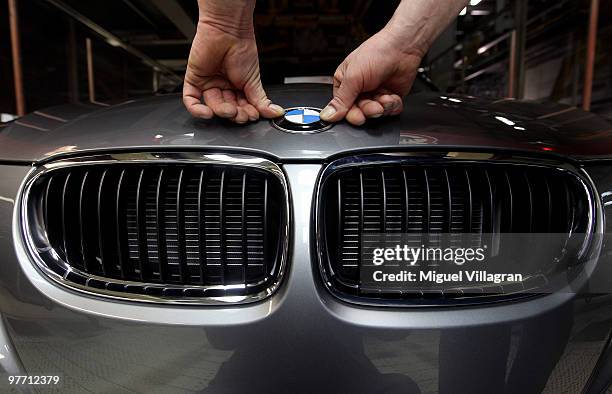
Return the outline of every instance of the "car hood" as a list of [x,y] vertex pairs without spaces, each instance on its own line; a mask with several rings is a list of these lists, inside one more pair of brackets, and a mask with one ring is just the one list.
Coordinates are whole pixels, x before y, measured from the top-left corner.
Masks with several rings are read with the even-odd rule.
[[[35,162],[67,154],[106,150],[145,149],[165,150],[196,149],[229,149],[262,153],[282,161],[300,160],[321,161],[350,150],[373,149],[449,149],[500,149],[562,155],[575,159],[593,159],[612,158],[612,125],[605,119],[569,106],[509,100],[489,100],[472,97],[428,92],[413,94],[406,98],[404,112],[399,117],[370,120],[362,127],[355,127],[343,122],[326,131],[316,134],[291,134],[275,129],[267,119],[245,125],[236,125],[222,119],[204,120],[192,118],[183,106],[180,95],[166,95],[131,101],[112,106],[88,105],[65,105],[34,112],[0,129],[0,160]],[[267,90],[272,100],[287,108],[297,106],[324,107],[332,96],[330,85],[303,84],[272,87]]]

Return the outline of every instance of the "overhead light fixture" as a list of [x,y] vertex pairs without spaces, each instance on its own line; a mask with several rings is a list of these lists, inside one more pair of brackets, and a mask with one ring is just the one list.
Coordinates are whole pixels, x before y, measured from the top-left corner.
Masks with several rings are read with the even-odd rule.
[[467,11],[467,7],[464,7],[459,14],[461,16],[462,16],[466,15]]
[[5,113],[0,113],[0,123],[3,123],[8,122],[14,120],[18,118],[18,116],[16,115]]
[[515,124],[516,123],[504,117],[500,116],[495,116],[495,120],[496,119],[505,124],[510,126],[514,126]]
[[483,0],[470,0],[469,4],[471,5],[469,6],[476,6]]

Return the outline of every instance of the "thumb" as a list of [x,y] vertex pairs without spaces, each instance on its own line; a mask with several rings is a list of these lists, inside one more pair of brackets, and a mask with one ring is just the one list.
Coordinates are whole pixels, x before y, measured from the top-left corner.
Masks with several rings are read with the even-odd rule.
[[352,106],[357,97],[361,91],[357,81],[353,78],[344,78],[338,87],[334,89],[334,97],[329,103],[321,112],[320,116],[322,120],[330,122],[338,122],[344,118]]
[[258,72],[257,75],[252,81],[247,83],[244,87],[244,93],[248,102],[254,106],[263,117],[268,118],[273,118],[281,116],[285,113],[284,109],[278,105],[272,103],[268,98],[263,88],[259,74]]

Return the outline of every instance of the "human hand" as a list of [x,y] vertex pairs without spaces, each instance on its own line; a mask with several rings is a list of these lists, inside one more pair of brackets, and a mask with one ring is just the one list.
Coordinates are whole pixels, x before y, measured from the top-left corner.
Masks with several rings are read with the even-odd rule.
[[[190,53],[183,88],[183,103],[193,116],[208,119],[215,115],[240,123],[258,120],[260,115],[267,118],[282,116],[285,111],[279,106],[271,103],[263,89],[260,77],[258,55],[252,23],[224,22],[218,15],[212,16],[203,15],[200,19]],[[204,103],[200,100],[204,97]]]
[[349,122],[355,125],[362,125],[369,118],[376,118],[383,116],[401,114],[403,107],[402,97],[410,91],[423,55],[423,51],[407,46],[393,31],[385,28],[365,42],[350,54],[337,69],[334,75],[334,86],[333,93],[334,97],[321,113],[321,119],[331,122],[336,122],[345,118]]

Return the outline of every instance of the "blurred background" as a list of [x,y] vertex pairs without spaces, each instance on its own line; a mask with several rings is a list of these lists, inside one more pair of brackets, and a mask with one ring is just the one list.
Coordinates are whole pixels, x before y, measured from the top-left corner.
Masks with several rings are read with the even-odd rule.
[[[109,104],[137,97],[174,91],[181,82],[197,20],[197,0],[0,0],[0,112],[3,121],[45,107],[68,102],[95,102]],[[612,0],[472,0],[455,21],[434,44],[423,63],[421,71],[443,91],[490,97],[513,97],[532,100],[562,102],[612,117]],[[255,15],[256,33],[264,83],[282,83],[285,77],[299,76],[330,75],[347,54],[386,23],[399,1],[345,0],[258,0]]]

